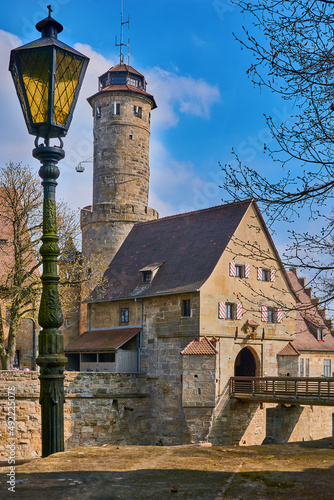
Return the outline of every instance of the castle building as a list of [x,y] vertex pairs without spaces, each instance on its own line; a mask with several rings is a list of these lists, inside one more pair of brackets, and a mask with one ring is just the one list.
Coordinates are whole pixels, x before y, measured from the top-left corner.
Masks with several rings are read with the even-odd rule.
[[[86,292],[83,296],[87,319],[81,334],[66,345],[67,370],[138,374],[146,377],[151,406],[150,427],[152,433],[150,443],[178,444],[208,439],[218,443],[260,444],[267,436],[281,440],[279,420],[287,418],[275,404],[249,404],[247,408],[235,409],[228,391],[230,377],[251,377],[304,376],[301,367],[305,357],[297,340],[303,312],[299,305],[304,301],[293,274],[286,271],[258,207],[253,199],[159,219],[158,214],[148,207],[150,113],[156,106],[153,96],[147,93],[145,78],[133,68],[121,62],[99,77],[99,91],[87,100],[92,105],[94,120],[94,160],[93,205],[82,210],[83,255],[92,266],[100,256],[105,270],[102,283]],[[308,329],[304,343],[307,347],[308,365],[317,376],[321,375],[321,362],[315,363],[311,342],[319,350],[319,343]],[[313,418],[303,409],[300,427],[290,438],[303,437]],[[326,330],[326,356],[334,354],[330,348],[334,340],[331,330]],[[319,416],[315,411],[313,417],[316,422]],[[254,434],[256,426],[261,430]]]

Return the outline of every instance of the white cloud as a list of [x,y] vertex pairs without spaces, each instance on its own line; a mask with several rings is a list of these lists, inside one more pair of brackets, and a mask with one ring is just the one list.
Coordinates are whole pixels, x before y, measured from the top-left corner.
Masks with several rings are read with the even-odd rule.
[[182,113],[193,115],[202,118],[208,119],[210,115],[210,109],[213,104],[220,101],[220,93],[218,87],[210,84],[201,79],[196,80],[191,77],[181,76],[171,72],[166,71],[158,67],[154,67],[144,73],[148,82],[148,92],[153,94],[158,104],[158,108],[154,113],[154,126],[164,128],[176,126],[180,118],[179,114]]
[[[92,194],[92,164],[86,164],[85,174],[76,174],[75,167],[78,163],[91,157],[93,152],[92,111],[86,99],[97,91],[98,77],[116,63],[116,55],[114,60],[105,58],[88,45],[77,43],[75,48],[89,57],[90,61],[69,132],[64,141],[66,156],[59,164],[61,173],[56,197],[66,199],[74,209],[91,204]],[[197,80],[155,67],[150,69],[137,69],[144,73],[149,83],[148,91],[154,95],[158,105],[153,115],[152,126],[156,132],[175,127],[183,114],[192,115],[204,119],[209,119],[211,106],[221,98],[218,88],[209,84],[201,79]],[[2,119],[0,139],[0,165],[10,161],[28,163],[38,170],[40,164],[30,155],[34,145],[34,138],[28,134],[20,106],[8,68],[10,50],[22,45],[21,39],[0,29],[0,66],[2,73],[0,84],[0,108],[2,112]],[[161,211],[162,215],[176,213],[186,206],[191,209],[202,208],[193,202],[197,195],[194,190],[203,190],[203,182],[195,173],[194,165],[190,162],[180,162],[164,149],[163,144],[153,140],[151,146],[151,205]]]

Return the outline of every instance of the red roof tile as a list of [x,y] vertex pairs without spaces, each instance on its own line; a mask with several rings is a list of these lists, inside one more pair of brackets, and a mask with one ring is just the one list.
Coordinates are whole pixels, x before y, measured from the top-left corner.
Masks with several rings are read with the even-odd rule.
[[214,355],[218,352],[212,344],[208,339],[207,337],[204,337],[199,340],[195,338],[181,351],[181,355]]
[[96,96],[104,93],[105,92],[111,92],[122,91],[131,92],[139,94],[144,95],[150,98],[153,104],[152,109],[158,108],[157,107],[157,106],[153,95],[150,94],[144,90],[138,88],[134,86],[127,84],[123,84],[125,85],[113,85],[107,86],[102,89],[98,92],[91,96],[87,98],[87,100],[91,105],[91,100]]
[[[294,272],[288,270],[287,274],[290,282],[299,300],[297,304],[296,321],[296,338],[293,342],[293,346],[297,349],[314,350],[334,350],[334,338],[327,326],[316,305],[312,301],[309,295],[305,291],[305,289]],[[315,336],[317,328],[321,328],[323,333],[323,342],[318,341]]]
[[124,63],[120,64],[118,64],[110,68],[107,72],[103,73],[104,74],[108,72],[127,72],[131,73],[144,77],[144,75],[143,75],[131,66]]
[[142,329],[137,327],[138,328],[118,328],[103,330],[91,330],[85,332],[65,347],[66,352],[96,351],[104,351],[117,349],[136,335]]
[[278,354],[278,355],[283,356],[299,356],[299,354],[291,342],[289,342]]

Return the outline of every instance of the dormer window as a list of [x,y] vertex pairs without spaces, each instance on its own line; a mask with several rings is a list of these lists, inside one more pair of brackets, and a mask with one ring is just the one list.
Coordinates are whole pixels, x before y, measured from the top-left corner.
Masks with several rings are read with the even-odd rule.
[[151,264],[141,269],[140,270],[140,271],[142,275],[142,283],[145,284],[151,283],[153,279],[158,271],[161,264]]
[[150,283],[152,279],[152,271],[144,271],[143,274],[143,282],[146,283]]
[[322,341],[323,339],[323,332],[322,328],[317,328],[317,339],[318,341]]

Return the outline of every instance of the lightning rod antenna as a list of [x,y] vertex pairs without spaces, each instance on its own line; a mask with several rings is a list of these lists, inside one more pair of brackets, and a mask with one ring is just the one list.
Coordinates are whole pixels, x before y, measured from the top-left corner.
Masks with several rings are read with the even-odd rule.
[[123,0],[121,0],[121,27],[120,40],[120,44],[117,44],[117,36],[116,38],[115,45],[120,47],[120,56],[119,54],[120,60],[120,64],[124,64],[123,46],[128,47],[128,64],[130,60],[129,49],[130,42],[128,39],[128,44],[123,43],[123,26],[128,23],[128,29],[129,27],[129,15],[127,21],[123,21]]

